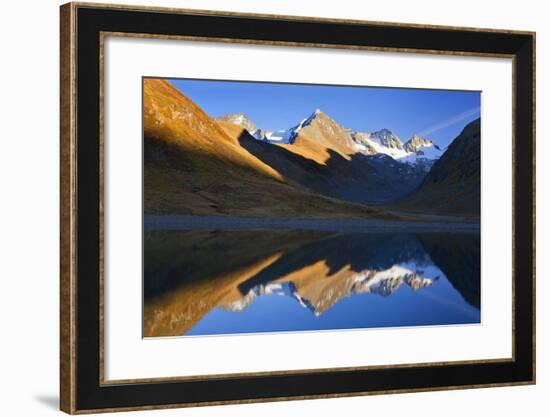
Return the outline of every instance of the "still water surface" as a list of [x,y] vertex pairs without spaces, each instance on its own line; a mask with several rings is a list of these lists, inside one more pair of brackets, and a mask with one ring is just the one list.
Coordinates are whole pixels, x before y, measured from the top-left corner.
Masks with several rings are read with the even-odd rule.
[[461,324],[480,323],[480,233],[331,233],[315,231],[256,230],[246,231],[222,231],[194,230],[190,231],[149,231],[145,232],[144,315],[144,336],[207,335],[270,332]]

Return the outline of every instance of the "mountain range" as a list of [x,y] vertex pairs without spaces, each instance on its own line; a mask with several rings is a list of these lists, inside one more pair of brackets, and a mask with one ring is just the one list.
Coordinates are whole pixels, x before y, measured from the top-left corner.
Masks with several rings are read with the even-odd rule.
[[[145,213],[241,215],[251,216],[360,217],[387,218],[396,217],[379,206],[386,206],[400,210],[427,211],[477,216],[475,198],[479,198],[479,189],[474,178],[479,159],[479,140],[460,146],[454,142],[463,142],[464,131],[445,151],[431,140],[415,135],[405,142],[387,128],[372,132],[359,132],[343,126],[318,108],[289,129],[273,131],[264,130],[243,113],[212,117],[167,81],[147,78],[144,82],[144,155]],[[449,192],[464,202],[472,195],[474,203],[447,204],[446,186]],[[475,122],[464,129],[479,137],[480,124]],[[469,185],[460,189],[463,180]]]
[[333,147],[337,144],[342,155],[360,153],[366,155],[374,155],[381,154],[390,156],[396,160],[410,164],[423,164],[427,169],[444,153],[439,146],[432,141],[414,134],[409,140],[403,143],[397,135],[385,128],[375,132],[366,133],[352,130],[344,127],[317,108],[312,114],[302,120],[296,125],[286,130],[268,131],[258,128],[254,122],[244,113],[228,114],[216,118],[217,121],[227,122],[239,125],[257,140],[275,144],[293,144],[300,139],[300,134],[308,134],[303,131],[319,122],[324,127],[325,133],[329,133],[327,147]]

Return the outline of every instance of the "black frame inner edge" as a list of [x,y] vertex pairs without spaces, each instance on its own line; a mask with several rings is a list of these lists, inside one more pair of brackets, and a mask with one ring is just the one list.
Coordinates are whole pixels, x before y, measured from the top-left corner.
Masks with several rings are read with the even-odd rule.
[[[223,402],[346,394],[392,390],[415,390],[480,385],[521,383],[533,380],[533,228],[533,106],[533,39],[530,35],[499,32],[483,32],[336,22],[318,22],[259,17],[231,16],[102,8],[76,6],[77,29],[77,189],[86,191],[77,193],[77,337],[76,394],[77,410],[156,406],[191,403]],[[413,367],[242,377],[222,377],[206,380],[99,385],[99,246],[99,45],[100,31],[219,38],[230,38],[340,45],[354,45],[387,48],[410,48],[421,50],[458,51],[487,54],[514,54],[516,59],[515,112],[515,249],[515,361],[492,363]]]

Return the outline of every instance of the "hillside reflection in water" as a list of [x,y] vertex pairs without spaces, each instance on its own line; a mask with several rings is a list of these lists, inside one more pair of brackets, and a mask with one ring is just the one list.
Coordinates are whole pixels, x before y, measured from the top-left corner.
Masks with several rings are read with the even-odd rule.
[[342,329],[480,323],[480,238],[478,233],[437,233],[415,234],[393,233],[363,233],[341,234],[311,231],[149,231],[145,233],[144,254],[144,335],[148,337]]

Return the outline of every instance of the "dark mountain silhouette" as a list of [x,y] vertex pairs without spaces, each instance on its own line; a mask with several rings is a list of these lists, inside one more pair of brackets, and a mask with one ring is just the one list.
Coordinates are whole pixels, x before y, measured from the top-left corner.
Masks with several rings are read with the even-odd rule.
[[462,296],[467,302],[475,307],[480,308],[481,301],[480,264],[480,234],[454,234],[451,240],[446,236],[435,234],[423,234],[416,237],[434,262],[442,269],[453,286]]
[[481,126],[479,118],[466,126],[459,135],[451,144],[442,156],[433,166],[418,188],[398,203],[397,207],[405,208],[423,212],[465,215],[479,217],[480,213],[480,180]]

